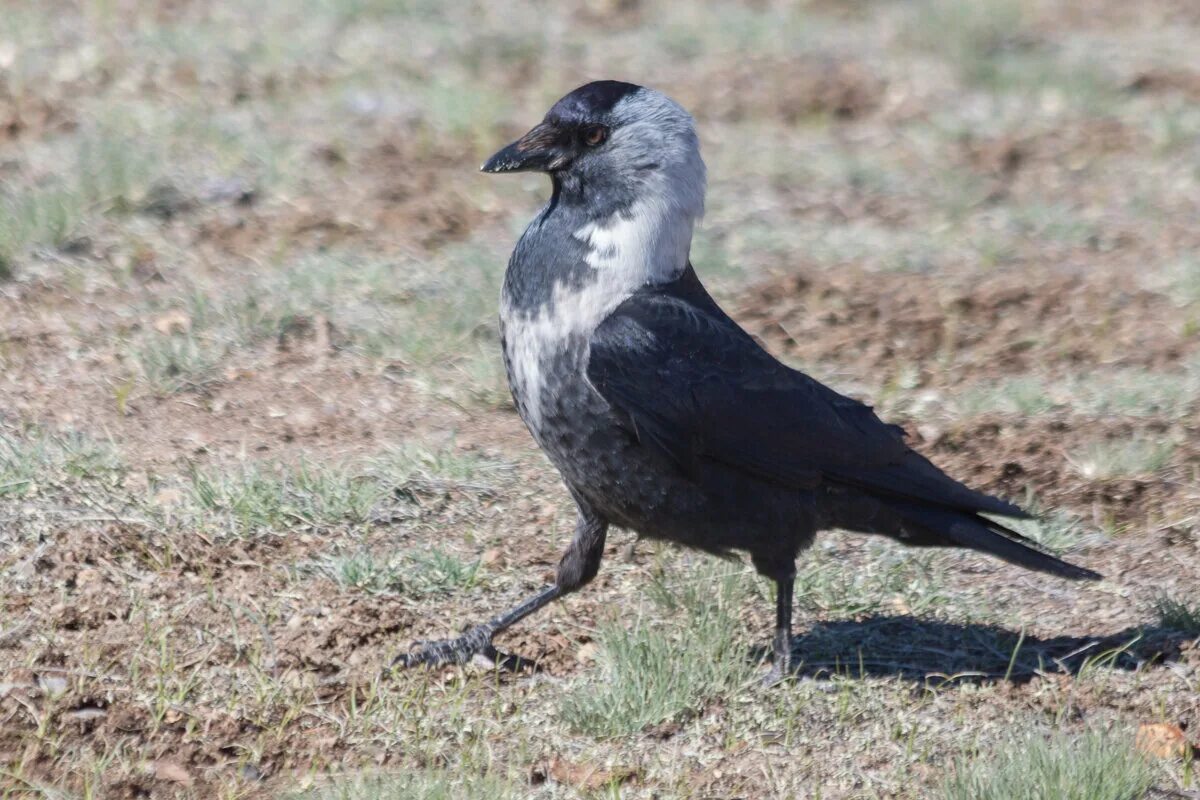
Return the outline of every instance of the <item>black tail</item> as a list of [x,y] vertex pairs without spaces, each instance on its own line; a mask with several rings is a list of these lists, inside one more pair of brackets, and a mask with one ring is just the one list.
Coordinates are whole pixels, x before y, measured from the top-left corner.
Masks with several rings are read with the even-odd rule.
[[908,535],[919,540],[915,544],[940,544],[962,547],[994,555],[1013,564],[1075,580],[1098,580],[1103,577],[1095,572],[1066,562],[1041,550],[1036,543],[999,523],[976,514],[906,503],[888,503],[884,504],[896,513]]

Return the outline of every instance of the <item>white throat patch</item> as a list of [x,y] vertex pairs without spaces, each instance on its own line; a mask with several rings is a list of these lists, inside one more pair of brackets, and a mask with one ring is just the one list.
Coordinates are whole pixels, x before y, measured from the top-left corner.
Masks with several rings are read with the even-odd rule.
[[570,288],[561,282],[555,286],[552,299],[530,316],[511,307],[507,299],[502,300],[501,315],[513,389],[524,405],[526,423],[537,436],[543,417],[544,368],[548,361],[562,354],[572,340],[585,339],[623,302],[641,287],[677,280],[687,266],[694,221],[690,215],[663,216],[663,206],[639,201],[628,211],[614,215],[603,222],[589,223],[575,232],[573,236],[590,247],[585,259],[593,271],[586,285]]
[[[544,370],[571,347],[586,342],[597,327],[627,298],[644,286],[668,283],[681,277],[687,266],[695,221],[703,214],[706,173],[691,117],[673,101],[654,91],[643,89],[618,103],[613,115],[630,117],[628,121],[615,128],[608,147],[621,157],[613,168],[621,170],[636,198],[629,207],[606,218],[589,222],[571,234],[587,247],[585,262],[592,269],[586,284],[569,287],[561,282],[555,286],[552,299],[532,314],[514,308],[507,297],[502,298],[501,316],[513,390],[522,403],[525,421],[537,437],[543,421],[547,388]],[[571,367],[586,369],[586,354],[582,363]]]
[[586,262],[616,283],[625,284],[631,291],[643,285],[666,283],[678,278],[686,267],[693,232],[694,218],[682,215],[666,216],[661,204],[639,200],[629,211],[615,214],[605,221],[589,223],[575,232],[573,236],[589,246]]

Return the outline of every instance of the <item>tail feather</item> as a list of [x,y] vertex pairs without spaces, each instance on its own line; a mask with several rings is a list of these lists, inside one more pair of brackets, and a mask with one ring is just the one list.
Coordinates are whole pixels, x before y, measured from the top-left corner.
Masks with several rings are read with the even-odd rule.
[[903,460],[867,471],[853,474],[835,474],[828,476],[840,484],[851,487],[882,500],[889,498],[900,503],[913,503],[951,509],[970,514],[981,512],[1022,519],[1031,518],[1029,514],[1014,504],[972,489],[949,477],[930,461],[914,451],[909,451]]
[[889,504],[904,522],[919,529],[918,534],[935,536],[949,545],[963,547],[994,555],[1013,564],[1075,580],[1098,580],[1103,577],[1094,571],[1071,564],[1043,551],[1031,540],[993,520],[973,514],[950,510],[906,504]]

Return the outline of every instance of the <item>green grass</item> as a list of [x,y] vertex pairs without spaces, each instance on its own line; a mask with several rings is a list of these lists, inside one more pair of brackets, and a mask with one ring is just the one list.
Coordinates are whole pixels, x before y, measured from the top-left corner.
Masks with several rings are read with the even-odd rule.
[[237,468],[193,469],[185,493],[205,524],[239,535],[279,532],[301,526],[321,529],[366,522],[370,512],[385,494],[376,482],[345,467],[330,467],[307,463],[293,467],[247,464]]
[[220,366],[231,356],[271,342],[284,347],[289,339],[315,338],[319,325],[330,325],[332,348],[347,350],[374,361],[399,364],[424,375],[430,385],[444,388],[448,382],[471,386],[467,394],[486,406],[503,407],[509,404],[499,354],[496,308],[504,258],[473,247],[446,248],[434,272],[406,261],[389,262],[349,253],[305,257],[251,282],[248,288],[229,294],[193,287],[172,299],[145,309],[148,316],[177,313],[187,320],[186,329],[165,333],[147,325],[130,343],[143,381],[159,395],[200,388],[218,379]]
[[991,85],[997,80],[1005,58],[1009,54],[1030,47],[1025,32],[1022,9],[1018,0],[990,0],[974,3],[957,3],[952,0],[927,0],[915,5],[914,12],[908,21],[907,35],[914,43],[938,53],[955,67],[964,81],[976,85]]
[[0,277],[9,278],[15,273],[17,263],[30,247],[41,246],[62,247],[74,238],[80,230],[85,213],[84,201],[78,194],[60,186],[51,185],[43,187],[33,187],[9,196],[0,196]]
[[512,785],[495,777],[477,775],[449,769],[424,769],[395,774],[356,777],[331,781],[330,785],[287,796],[291,800],[500,800],[517,799],[520,795]]
[[1133,750],[1132,743],[1125,738],[1091,730],[1079,736],[1060,732],[1047,737],[1031,735],[1009,741],[988,754],[957,762],[940,792],[943,800],[1138,800],[1152,784],[1153,774],[1150,765]]
[[323,574],[346,590],[363,592],[369,594],[403,594],[409,597],[424,597],[473,587],[477,582],[480,565],[479,559],[469,563],[436,547],[423,552],[407,552],[388,558],[382,558],[366,551],[331,556],[313,566],[311,570]]
[[507,469],[507,465],[474,452],[464,451],[447,445],[435,447],[410,442],[389,449],[372,459],[369,470],[374,479],[391,489],[434,488],[460,487],[488,491],[491,482]]
[[465,351],[461,360],[456,366],[454,385],[463,387],[461,391],[473,405],[487,409],[498,410],[508,410],[513,408],[512,398],[498,343],[490,341],[479,341],[473,348],[469,346]]
[[[351,320],[370,320],[375,313],[359,304],[365,296],[389,297],[386,281],[390,266],[376,262],[356,263],[349,259],[330,257],[303,259],[281,271],[253,281],[250,287],[232,295],[192,288],[173,300],[147,308],[147,315],[177,314],[185,321],[184,330],[160,331],[148,326],[135,341],[133,352],[144,380],[158,395],[201,388],[218,379],[219,367],[232,352],[245,350],[270,341],[281,342],[286,336],[315,336],[315,327],[339,309],[341,316]],[[357,330],[348,324],[346,333],[353,335]]]
[[794,587],[794,602],[797,610],[843,619],[879,612],[895,612],[900,601],[909,613],[918,615],[942,607],[947,600],[941,575],[929,555],[912,553],[890,543],[872,542],[868,545],[875,555],[868,570],[845,570],[841,564],[843,558],[832,541],[820,541],[799,557]]
[[79,142],[73,179],[78,182],[78,190],[88,207],[98,213],[117,212],[129,213],[140,209],[153,185],[162,185],[164,161],[157,142],[145,131],[130,127],[114,125],[100,128],[86,136]]
[[1200,362],[1193,361],[1180,372],[1155,372],[1135,369],[1123,370],[1110,374],[1095,374],[1069,383],[1071,395],[1075,398],[1074,407],[1084,413],[1099,414],[1125,414],[1131,416],[1148,416],[1159,414],[1175,417],[1186,415],[1195,405],[1200,392]]
[[1025,520],[1002,518],[1001,524],[1034,541],[1053,553],[1062,554],[1077,546],[1087,532],[1078,516],[1056,510],[1043,514],[1036,502],[1027,502],[1024,506],[1026,510],[1035,515],[1035,518]]
[[0,185],[0,277],[11,276],[21,258],[33,247],[62,248],[79,238],[89,221],[109,212],[130,212],[138,210],[139,204],[161,168],[161,160],[154,157],[154,149],[141,140],[136,132],[101,127],[89,131],[70,141],[71,152],[64,155],[65,166],[61,172],[35,184],[21,184],[15,181]]
[[1082,477],[1092,480],[1103,480],[1150,475],[1166,466],[1174,453],[1175,446],[1168,442],[1140,439],[1121,439],[1093,443],[1069,459]]
[[497,123],[505,117],[507,109],[503,96],[493,91],[482,89],[472,82],[439,78],[424,86],[419,97],[424,113],[423,120],[429,129],[429,135],[442,139],[447,136],[471,141],[477,149],[494,149],[497,143]]
[[134,349],[133,356],[143,380],[157,394],[164,395],[187,390],[201,390],[219,379],[218,369],[229,348],[227,344],[205,332],[187,330],[163,334],[156,331],[147,332],[140,345]]
[[699,711],[708,700],[733,692],[745,684],[752,672],[738,615],[748,595],[747,578],[740,572],[730,573],[728,564],[706,565],[670,585],[660,577],[651,594],[661,614],[640,616],[630,627],[619,619],[603,624],[599,634],[600,653],[597,674],[588,677],[562,698],[560,709],[562,720],[572,729],[601,739],[631,734],[657,723],[681,720]]
[[1155,610],[1159,618],[1159,622],[1163,627],[1184,632],[1190,635],[1200,636],[1200,603],[1191,603],[1161,595],[1155,602]]
[[1180,262],[1175,268],[1172,283],[1172,292],[1179,302],[1185,305],[1190,305],[1200,303],[1200,259],[1190,258]]
[[481,561],[466,562],[449,553],[432,547],[428,552],[411,554],[408,559],[410,563],[406,585],[416,592],[422,594],[446,593],[453,590],[470,588],[476,584]]
[[775,55],[786,54],[804,46],[810,34],[821,22],[816,16],[793,9],[722,2],[700,7],[688,5],[665,5],[658,8],[658,15],[653,21],[651,28],[655,33],[655,41],[646,45],[654,52],[664,50],[678,60],[685,61],[700,60],[718,53],[738,53],[753,52],[759,55]]
[[404,301],[395,305],[393,317],[363,339],[368,351],[427,367],[441,361],[455,363],[459,354],[474,343],[485,342],[491,347],[498,348],[496,321],[498,298],[505,257],[470,245],[449,247],[440,253],[432,276],[407,287]]
[[95,440],[76,432],[57,434],[40,429],[29,429],[19,432],[0,432],[0,497],[36,494],[44,483],[99,479],[114,475],[125,468],[120,455],[113,444]]
[[1127,369],[1100,371],[1085,375],[1056,378],[1028,375],[970,385],[953,394],[955,414],[965,417],[991,412],[1028,416],[1042,414],[1059,407],[1066,407],[1078,414],[1141,417],[1161,415],[1177,418],[1190,413],[1200,395],[1200,363],[1188,363],[1180,370],[1170,372]]
[[399,593],[405,589],[405,583],[401,568],[391,560],[381,559],[366,551],[356,553],[331,556],[316,566],[318,570],[345,589],[372,594],[382,594]]
[[1109,109],[1120,97],[1116,85],[1102,65],[1085,60],[1078,62],[1066,59],[1035,33],[1019,0],[986,0],[970,3],[960,3],[953,0],[924,0],[912,5],[905,32],[909,42],[925,51],[939,54],[954,70],[964,85],[997,94],[1035,94],[1053,90],[1070,104],[1087,109]]
[[1005,214],[1006,228],[1016,236],[1044,242],[1077,246],[1082,245],[1102,233],[1102,227],[1096,222],[1085,217],[1079,209],[1067,204],[1051,204],[1034,202],[1013,207]]
[[[300,526],[321,529],[359,525],[370,521],[373,513],[412,499],[411,492],[456,489],[481,496],[493,492],[487,481],[503,468],[501,464],[447,446],[429,447],[410,442],[369,460],[325,464],[303,461],[295,465],[250,462],[236,466],[192,468],[182,489],[195,522],[237,535],[283,532]],[[470,585],[476,568],[437,551],[411,557],[416,582],[428,586],[452,586]],[[392,584],[391,567],[364,561],[361,555],[341,556],[323,571],[348,586],[360,582],[374,590],[381,590]]]
[[987,412],[996,412],[1027,415],[1035,415],[1051,410],[1056,404],[1049,394],[1047,386],[1038,378],[1030,376],[1019,376],[969,387],[954,396],[953,401],[957,414],[968,417]]

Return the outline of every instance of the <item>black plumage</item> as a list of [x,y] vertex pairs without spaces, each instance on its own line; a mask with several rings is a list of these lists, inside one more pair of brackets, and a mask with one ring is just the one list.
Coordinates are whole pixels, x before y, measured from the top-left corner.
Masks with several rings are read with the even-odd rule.
[[1015,564],[1072,579],[1095,579],[1099,575],[1056,558],[990,517],[1027,517],[1018,507],[959,484],[905,444],[902,429],[882,422],[871,409],[778,362],[723,312],[704,289],[687,257],[693,225],[703,211],[704,169],[690,116],[664,95],[632,84],[597,82],[575,91],[556,104],[543,122],[485,164],[484,171],[541,170],[552,175],[553,196],[521,237],[506,272],[501,305],[503,352],[516,407],[536,440],[562,474],[580,513],[574,539],[560,562],[555,583],[518,607],[452,640],[429,644],[401,658],[406,665],[462,661],[479,652],[498,658],[490,639],[499,631],[596,576],[609,524],[714,553],[747,552],[758,571],[779,584],[773,678],[790,669],[791,597],[796,558],[819,530],[835,528],[890,536],[910,545],[966,547],[998,556]]

